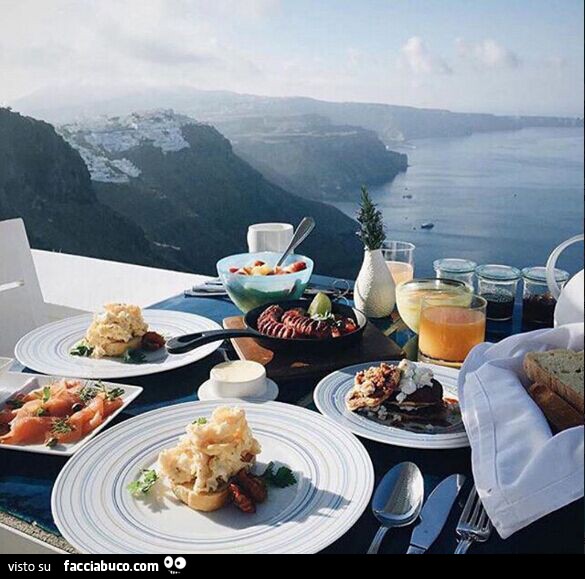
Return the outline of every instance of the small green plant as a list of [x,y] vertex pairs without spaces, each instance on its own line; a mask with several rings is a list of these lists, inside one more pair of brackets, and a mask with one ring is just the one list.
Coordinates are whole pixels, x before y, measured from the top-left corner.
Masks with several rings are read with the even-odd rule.
[[367,250],[373,251],[381,248],[386,238],[382,216],[381,212],[373,202],[366,187],[364,185],[361,190],[361,200],[357,220],[360,225],[360,229],[357,234]]

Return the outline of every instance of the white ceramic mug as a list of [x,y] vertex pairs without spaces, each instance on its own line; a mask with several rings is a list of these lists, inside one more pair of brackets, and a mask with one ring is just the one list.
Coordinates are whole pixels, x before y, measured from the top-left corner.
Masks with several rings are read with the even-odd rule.
[[274,252],[284,252],[292,239],[294,232],[294,228],[292,224],[278,223],[263,223],[253,225],[249,227],[247,238],[249,252],[254,253],[267,251]]

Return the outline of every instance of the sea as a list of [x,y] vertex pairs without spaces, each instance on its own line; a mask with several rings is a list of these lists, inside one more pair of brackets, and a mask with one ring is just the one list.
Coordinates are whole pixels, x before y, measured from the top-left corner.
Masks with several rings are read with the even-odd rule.
[[[388,239],[410,241],[416,245],[415,260],[416,277],[424,277],[433,274],[433,260],[444,257],[466,258],[477,262],[507,264],[519,267],[545,265],[550,253],[563,240],[584,232],[584,129],[552,128],[532,128],[518,131],[475,134],[468,137],[420,140],[391,147],[409,155],[409,170],[384,186],[371,187],[370,191],[384,217]],[[558,265],[573,274],[583,268],[583,244],[579,244],[563,254]],[[333,204],[353,218],[357,210],[357,201]],[[420,226],[433,223],[434,229],[426,230]]]

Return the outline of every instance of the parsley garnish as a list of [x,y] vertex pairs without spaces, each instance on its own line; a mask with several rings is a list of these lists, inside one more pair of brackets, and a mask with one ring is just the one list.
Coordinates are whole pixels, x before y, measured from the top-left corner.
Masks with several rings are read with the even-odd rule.
[[46,409],[42,406],[41,406],[36,410],[35,415],[39,417],[45,416],[48,413]]
[[142,470],[140,475],[138,479],[128,485],[127,490],[134,496],[138,496],[148,494],[157,481],[159,477],[155,470]]
[[143,364],[146,360],[144,353],[139,350],[128,350],[122,358],[123,362],[129,364]]
[[70,350],[70,355],[81,357],[89,357],[93,354],[94,348],[88,345],[84,342],[80,342],[82,343],[77,344],[74,348]]
[[23,407],[24,403],[21,399],[15,398],[13,399],[9,399],[6,403],[7,406],[13,409],[19,409]]
[[193,421],[192,425],[199,425],[199,426],[207,424],[208,420],[206,418],[202,417]]
[[275,473],[275,466],[273,462],[270,462],[265,471],[261,476],[261,477],[267,485],[279,488],[285,488],[297,484],[297,480],[291,469],[285,466],[281,466]]

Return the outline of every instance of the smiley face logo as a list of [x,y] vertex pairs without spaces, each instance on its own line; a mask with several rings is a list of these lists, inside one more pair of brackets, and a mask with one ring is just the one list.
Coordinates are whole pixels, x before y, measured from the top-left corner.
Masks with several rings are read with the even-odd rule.
[[171,574],[176,575],[180,573],[186,566],[187,562],[184,557],[178,557],[174,558],[170,556],[166,556],[164,560],[164,565]]

